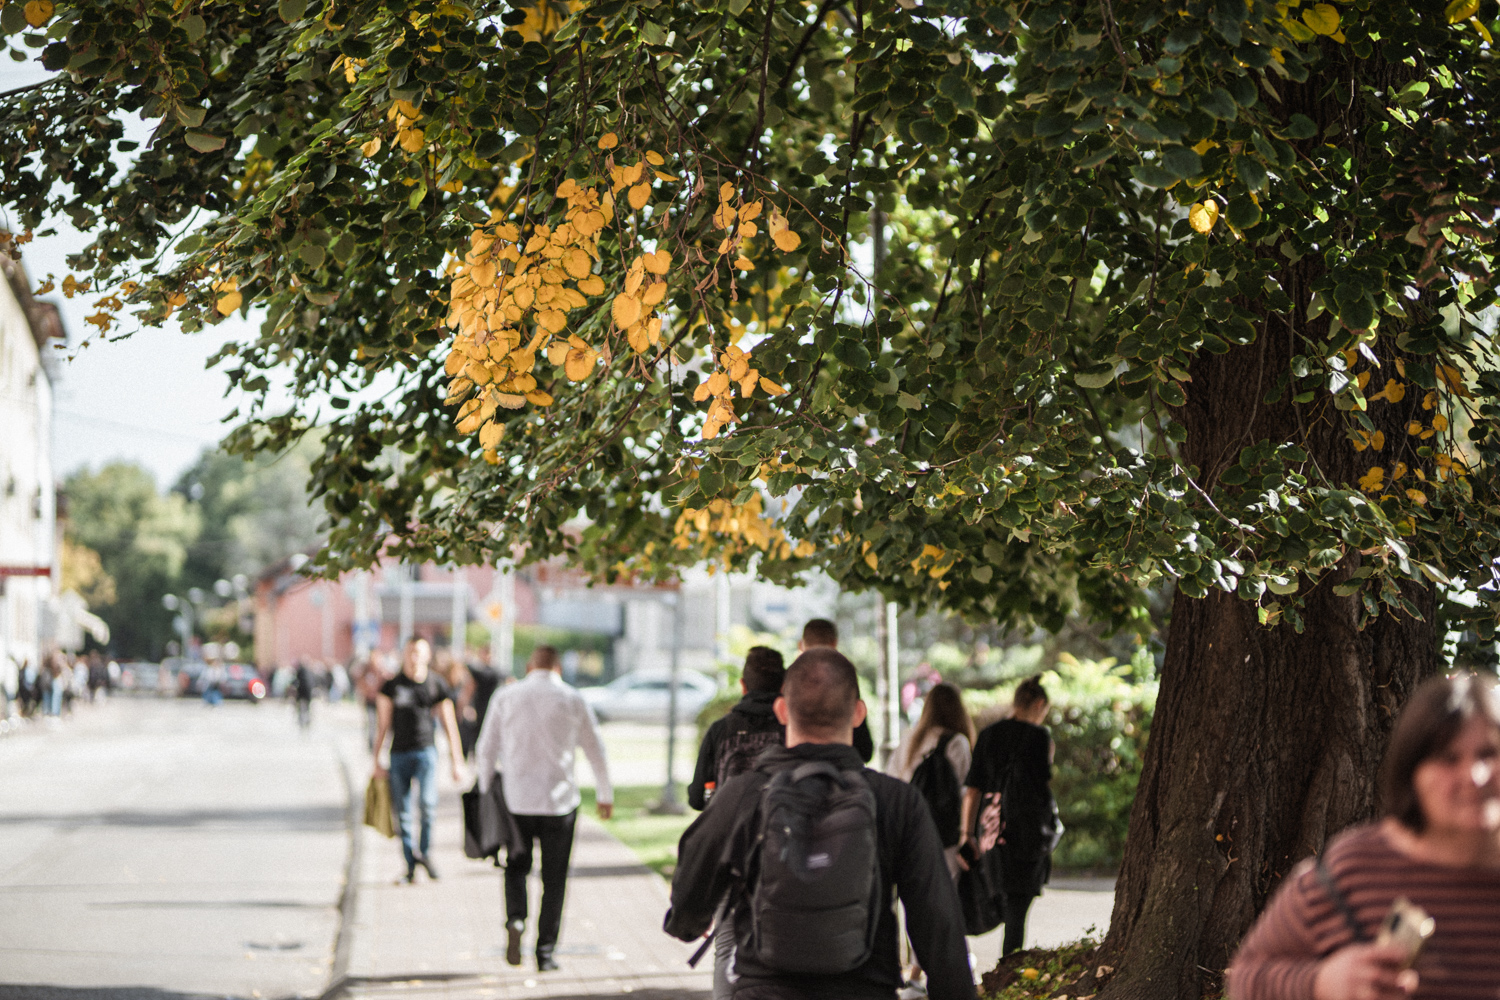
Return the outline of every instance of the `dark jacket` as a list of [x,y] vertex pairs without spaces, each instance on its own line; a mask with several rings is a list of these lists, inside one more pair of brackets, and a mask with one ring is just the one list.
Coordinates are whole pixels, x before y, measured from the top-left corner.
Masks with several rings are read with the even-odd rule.
[[1003,843],[984,856],[993,884],[1012,896],[1036,896],[1050,877],[1050,845],[1056,806],[1050,789],[1051,767],[1051,737],[1046,728],[1016,719],[1002,719],[979,732],[965,784],[987,795],[1002,795]]
[[[702,936],[712,922],[717,907],[732,888],[735,896],[735,934],[740,946],[736,957],[737,991],[763,986],[786,998],[891,999],[901,985],[898,926],[893,904],[879,913],[874,952],[867,964],[848,973],[830,976],[789,975],[758,965],[745,950],[751,931],[745,879],[752,847],[760,831],[760,795],[772,772],[795,763],[810,760],[827,760],[842,769],[861,769],[858,753],[848,745],[802,744],[794,748],[770,748],[757,762],[756,769],[727,782],[681,838],[665,931],[687,942]],[[919,793],[903,781],[863,768],[876,800],[880,868],[887,899],[894,888],[905,909],[908,933],[917,958],[928,977],[931,1000],[970,1000],[975,997],[960,904],[929,809]]]
[[784,727],[775,717],[773,707],[778,693],[750,691],[725,716],[715,721],[708,729],[701,744],[694,776],[687,790],[689,804],[695,809],[702,810],[707,802],[706,786],[709,781],[721,785],[736,774],[723,774],[726,752],[732,753],[758,747],[751,757],[751,761],[770,746],[784,743]]

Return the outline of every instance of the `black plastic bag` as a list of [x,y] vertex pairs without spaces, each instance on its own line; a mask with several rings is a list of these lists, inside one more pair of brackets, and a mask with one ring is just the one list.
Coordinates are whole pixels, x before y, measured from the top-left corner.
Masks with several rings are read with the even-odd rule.
[[480,792],[477,785],[461,795],[465,830],[464,847],[465,855],[471,859],[497,858],[500,849],[509,852],[519,845],[520,834],[516,824],[505,803],[503,792],[502,776],[497,773],[487,794]]

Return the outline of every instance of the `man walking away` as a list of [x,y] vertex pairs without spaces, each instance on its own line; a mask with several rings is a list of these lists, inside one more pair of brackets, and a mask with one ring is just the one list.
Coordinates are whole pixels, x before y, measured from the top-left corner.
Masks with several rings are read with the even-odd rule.
[[[689,942],[704,933],[724,895],[729,894],[736,944],[732,967],[735,1000],[893,999],[901,985],[899,936],[892,889],[905,908],[907,929],[934,1000],[970,1000],[975,996],[960,905],[928,807],[915,788],[863,767],[852,746],[854,727],[866,715],[853,665],[834,649],[814,646],[792,663],[773,711],[786,727],[786,747],[767,750],[752,771],[727,781],[681,839],[665,931]],[[789,828],[804,830],[802,837],[786,837]]]
[[1050,877],[1051,854],[1060,833],[1055,802],[1050,789],[1051,765],[1054,748],[1049,732],[1042,724],[1049,711],[1049,698],[1037,675],[1020,682],[1014,694],[1012,716],[994,723],[979,733],[966,779],[960,821],[960,851],[972,836],[982,797],[990,810],[999,802],[1000,835],[994,846],[978,844],[998,896],[1004,926],[1002,957],[1023,947],[1028,908]]
[[313,674],[305,662],[298,660],[292,687],[299,727],[305,731],[311,726],[311,704],[316,686]]
[[[839,640],[837,625],[828,619],[815,618],[810,620],[805,624],[802,637],[798,647],[799,653],[816,648],[824,648],[837,649]],[[872,760],[874,753],[874,743],[867,718],[861,720],[853,731],[853,745],[863,762],[867,763]]]
[[[422,866],[431,880],[439,877],[429,857],[432,822],[438,805],[437,754],[434,737],[434,716],[440,716],[448,743],[454,781],[461,785],[463,778],[461,748],[451,693],[442,679],[430,671],[431,647],[425,639],[416,638],[407,642],[401,672],[382,685],[377,701],[377,728],[374,748],[377,778],[389,777],[392,799],[397,811],[397,822],[406,868],[404,882],[414,882],[416,866]],[[380,766],[378,759],[389,731],[392,735],[389,770]],[[413,836],[415,801],[413,782],[420,786],[420,833]]]
[[784,745],[784,727],[774,714],[773,705],[780,692],[785,673],[783,657],[778,651],[764,646],[755,646],[748,651],[741,680],[743,697],[726,715],[710,725],[701,744],[694,776],[688,788],[689,805],[698,810],[704,809],[713,792],[730,778],[751,769],[756,758],[767,748]]
[[[704,809],[716,789],[725,785],[728,779],[751,770],[760,754],[769,748],[784,746],[785,728],[774,712],[774,703],[779,696],[785,673],[783,658],[779,652],[767,646],[751,647],[747,655],[741,681],[744,696],[728,713],[709,727],[701,746],[693,780],[688,789],[689,805],[698,810]],[[728,966],[734,947],[733,923],[723,919],[722,909],[716,921],[713,1000],[726,1000],[734,990],[728,978]]]
[[487,793],[499,766],[506,805],[516,821],[523,845],[508,852],[504,881],[507,924],[507,963],[521,964],[521,940],[528,915],[527,880],[531,870],[534,843],[540,843],[542,894],[535,952],[539,972],[558,969],[553,956],[560,931],[567,876],[580,796],[574,773],[575,749],[581,747],[595,775],[598,816],[606,821],[612,814],[612,789],[597,719],[580,694],[560,678],[560,656],[554,647],[543,645],[533,650],[524,680],[499,689],[492,697],[475,750],[480,792]]

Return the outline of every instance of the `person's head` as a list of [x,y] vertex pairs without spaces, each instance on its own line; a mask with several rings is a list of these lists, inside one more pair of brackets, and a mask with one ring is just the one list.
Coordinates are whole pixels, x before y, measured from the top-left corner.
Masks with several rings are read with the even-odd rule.
[[402,670],[409,678],[419,683],[425,680],[432,660],[432,652],[431,647],[427,640],[419,637],[410,639],[406,644],[403,655]]
[[976,739],[973,723],[963,703],[959,689],[954,685],[944,682],[934,686],[925,697],[921,714],[911,736],[912,748],[919,747],[933,729],[964,735],[972,745]]
[[748,651],[742,675],[742,688],[746,693],[753,692],[774,693],[780,691],[785,677],[786,671],[782,654],[777,650],[764,646],[755,646]]
[[1013,717],[1018,719],[1039,725],[1046,717],[1050,702],[1047,692],[1040,682],[1040,675],[1034,675],[1022,681],[1017,687],[1013,699]]
[[803,743],[840,743],[852,745],[854,728],[864,721],[866,712],[859,695],[857,675],[853,664],[836,650],[826,647],[816,647],[802,653],[788,668],[775,709],[776,716],[787,727],[786,746],[791,747]]
[[838,630],[835,623],[826,619],[816,618],[810,620],[805,624],[799,646],[799,652],[804,652],[816,648],[827,648],[836,649],[839,641]]
[[1380,795],[1383,811],[1415,833],[1495,831],[1500,828],[1500,709],[1492,679],[1478,675],[1462,674],[1452,678],[1436,677],[1419,686],[1397,720],[1380,772]]
[[538,645],[534,649],[527,663],[527,672],[542,671],[548,671],[561,672],[561,660],[559,652],[556,648],[550,645]]

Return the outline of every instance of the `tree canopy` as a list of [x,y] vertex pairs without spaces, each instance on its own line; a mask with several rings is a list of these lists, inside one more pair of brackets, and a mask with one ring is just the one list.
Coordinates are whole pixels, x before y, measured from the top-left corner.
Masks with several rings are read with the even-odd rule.
[[[1140,588],[1167,576],[1190,598],[1221,588],[1258,604],[1262,621],[1298,623],[1301,598],[1336,566],[1361,618],[1418,613],[1409,588],[1490,584],[1500,544],[1495,472],[1500,371],[1492,334],[1498,144],[1486,117],[1500,103],[1486,3],[1300,3],[1296,0],[972,0],[481,2],[8,0],[0,22],[19,56],[31,49],[56,76],[0,100],[0,201],[29,228],[61,213],[97,238],[73,263],[106,334],[171,319],[190,332],[237,312],[265,316],[258,337],[227,349],[223,364],[244,389],[290,385],[304,400],[286,413],[256,408],[230,439],[242,451],[283,447],[317,424],[328,427],[313,479],[335,521],[325,567],[369,563],[383,548],[446,561],[564,554],[602,576],[663,574],[706,555],[784,579],[817,564],[847,586],[1006,622],[1054,624],[1079,602],[1119,626],[1140,614]],[[1497,599],[1492,589],[1447,612],[1492,635]],[[143,149],[121,139],[126,112],[153,123]],[[1227,432],[1218,398],[1245,397]]]

